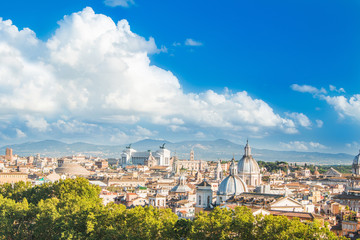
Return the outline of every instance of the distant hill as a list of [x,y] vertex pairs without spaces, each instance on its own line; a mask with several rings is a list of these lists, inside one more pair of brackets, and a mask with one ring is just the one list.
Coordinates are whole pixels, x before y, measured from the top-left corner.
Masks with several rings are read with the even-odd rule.
[[[156,151],[164,142],[166,147],[181,159],[188,159],[191,149],[194,149],[196,159],[211,160],[230,160],[235,154],[235,159],[240,159],[243,154],[243,150],[244,146],[222,139],[211,141],[186,141],[174,143],[163,140],[159,140],[146,139],[131,144],[131,147],[139,151],[148,151],[146,150]],[[114,146],[108,145],[97,145],[80,142],[69,144],[54,140],[46,140],[38,142],[30,142],[19,144],[4,146],[0,148],[0,152],[5,153],[5,149],[8,147],[12,148],[14,153],[23,156],[35,155],[39,153],[43,156],[48,156],[57,157],[81,154],[88,156],[97,156],[107,158],[119,158],[121,153],[128,145],[118,145]],[[256,160],[269,161],[303,162],[321,164],[351,164],[354,156],[344,153],[332,154],[328,153],[312,152],[282,151],[278,151],[263,149],[258,149],[252,148],[253,155]]]

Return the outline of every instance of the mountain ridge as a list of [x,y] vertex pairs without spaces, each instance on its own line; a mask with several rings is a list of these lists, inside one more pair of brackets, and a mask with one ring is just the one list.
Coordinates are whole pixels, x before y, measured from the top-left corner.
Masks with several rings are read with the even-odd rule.
[[[243,153],[243,145],[237,144],[225,139],[207,140],[200,141],[192,140],[177,142],[172,142],[165,140],[144,139],[131,144],[133,148],[139,151],[148,151],[146,150],[156,151],[164,143],[167,148],[172,151],[173,156],[176,154],[180,159],[188,159],[190,151],[193,149],[195,152],[195,159],[202,159],[207,161],[220,159],[225,160],[231,159],[234,153],[237,160],[241,158]],[[14,154],[21,156],[27,156],[39,153],[44,156],[58,157],[82,154],[89,156],[96,156],[106,158],[119,158],[121,153],[129,144],[117,145],[99,145],[82,142],[66,143],[56,140],[42,140],[44,141],[27,142],[19,144],[7,145],[0,148],[0,152],[4,152],[7,147],[12,148]],[[258,161],[275,161],[298,162],[302,162],[322,164],[350,164],[355,156],[344,153],[301,152],[297,151],[282,151],[252,148],[254,158]]]

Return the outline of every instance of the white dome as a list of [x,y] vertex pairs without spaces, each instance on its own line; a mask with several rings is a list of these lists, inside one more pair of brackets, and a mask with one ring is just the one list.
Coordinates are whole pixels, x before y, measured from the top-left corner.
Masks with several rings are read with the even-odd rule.
[[192,191],[192,190],[186,183],[186,177],[183,175],[182,174],[179,178],[179,180],[178,184],[171,189],[170,192],[180,193],[184,193]]
[[260,174],[260,169],[257,162],[256,161],[252,156],[251,153],[251,149],[248,143],[248,141],[244,149],[245,151],[245,153],[241,160],[238,163],[238,173],[241,177],[242,174]]
[[230,175],[223,180],[220,184],[220,185],[218,189],[218,195],[238,195],[242,193],[242,192],[246,192],[248,191],[246,183],[239,177],[238,178],[237,173],[234,159],[232,159],[232,162],[230,168]]
[[179,184],[177,185],[170,190],[170,192],[179,193],[184,193],[192,191],[192,190],[189,186],[185,185],[181,185]]
[[238,195],[244,192],[246,192],[248,191],[247,187],[245,183],[240,177],[232,175],[231,175],[227,177],[221,182],[221,183],[218,190],[218,195]]
[[238,163],[238,174],[240,175],[244,173],[253,174],[258,174],[260,173],[260,169],[257,162],[256,161],[252,156],[243,156],[243,157]]

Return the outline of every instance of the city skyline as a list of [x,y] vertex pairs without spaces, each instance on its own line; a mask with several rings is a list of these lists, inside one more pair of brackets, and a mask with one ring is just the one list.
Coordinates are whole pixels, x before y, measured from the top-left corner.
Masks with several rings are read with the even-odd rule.
[[148,138],[175,141],[196,139],[201,140],[227,139],[236,143],[244,143],[248,137],[254,147],[281,150],[358,153],[360,146],[360,94],[359,67],[360,63],[358,2],[314,1],[291,2],[279,1],[250,3],[226,1],[221,4],[214,1],[188,1],[96,0],[54,3],[42,0],[30,2],[13,1],[0,3],[0,83],[1,87],[0,104],[0,145],[52,139],[70,142],[80,141],[101,144],[125,144]]

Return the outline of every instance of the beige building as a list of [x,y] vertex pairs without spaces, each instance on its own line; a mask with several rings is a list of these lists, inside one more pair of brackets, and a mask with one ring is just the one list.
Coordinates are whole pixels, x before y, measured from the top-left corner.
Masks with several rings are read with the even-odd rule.
[[107,169],[108,167],[108,162],[106,160],[102,159],[102,160],[95,161],[95,166],[99,169]]
[[125,188],[128,190],[132,190],[136,188],[138,186],[145,186],[146,182],[146,179],[141,178],[137,178],[125,176],[119,179],[108,179],[107,184],[109,186],[113,186]]
[[360,230],[360,222],[356,221],[342,221],[342,236],[348,235],[350,233],[354,233]]
[[195,160],[194,157],[194,152],[192,149],[190,153],[190,158],[189,160],[183,159],[179,159],[175,156],[171,159],[172,163],[172,169],[173,173],[178,174],[180,174],[181,170],[192,171],[196,172],[199,171],[205,171],[209,166],[208,162],[204,160]]
[[148,201],[149,201],[149,205],[153,206],[154,207],[161,208],[165,208],[166,206],[166,197],[162,195],[158,194],[154,194],[156,195],[149,196]]
[[294,199],[287,197],[283,197],[274,202],[269,205],[269,210],[276,211],[282,211],[299,212],[305,212],[304,205]]
[[27,180],[28,182],[28,174],[14,172],[10,172],[8,173],[0,173],[0,184],[9,183],[16,183],[22,181],[26,182]]
[[192,170],[197,171],[203,171],[206,169],[207,163],[206,161],[202,160],[177,160],[176,167],[176,168],[179,174],[181,169],[182,169],[190,171]]

